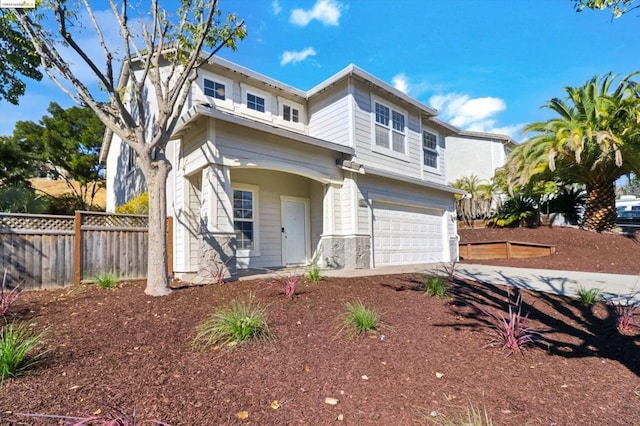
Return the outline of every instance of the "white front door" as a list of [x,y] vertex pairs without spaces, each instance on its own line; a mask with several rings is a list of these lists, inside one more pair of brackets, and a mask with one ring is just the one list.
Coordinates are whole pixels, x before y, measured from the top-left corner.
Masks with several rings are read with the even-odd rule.
[[309,218],[309,201],[305,199],[281,196],[282,226],[283,265],[298,265],[307,263],[309,256],[309,234],[310,230],[308,216]]

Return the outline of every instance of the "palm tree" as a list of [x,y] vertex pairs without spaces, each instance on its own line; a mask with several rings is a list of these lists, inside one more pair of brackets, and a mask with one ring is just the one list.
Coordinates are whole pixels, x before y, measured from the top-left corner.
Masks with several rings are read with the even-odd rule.
[[615,182],[619,177],[640,171],[640,85],[630,79],[635,73],[621,79],[616,88],[612,88],[617,77],[611,74],[593,78],[581,87],[566,87],[567,97],[563,100],[554,98],[545,105],[559,116],[546,121],[531,123],[525,127],[525,131],[534,133],[533,137],[512,151],[507,162],[510,186],[523,185],[536,180],[557,180],[568,183],[577,183],[585,186],[587,194],[583,223],[584,228],[600,232],[614,228],[617,217],[615,207]]

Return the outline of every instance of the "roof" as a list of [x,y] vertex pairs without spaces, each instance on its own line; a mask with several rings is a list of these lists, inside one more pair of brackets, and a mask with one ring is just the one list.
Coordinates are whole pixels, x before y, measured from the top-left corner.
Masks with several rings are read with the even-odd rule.
[[483,139],[501,140],[503,144],[508,145],[514,148],[517,144],[510,136],[502,134],[496,133],[492,133],[462,130],[462,131],[457,132],[460,136],[473,137]]
[[[351,76],[356,76],[370,83],[384,91],[421,111],[429,121],[443,128],[450,135],[466,133],[456,127],[437,118],[438,111],[415,99],[355,65],[351,64],[306,92],[276,80],[237,64],[217,56],[208,59],[209,64],[225,68],[229,71],[257,80],[272,87],[307,100],[340,81]],[[238,120],[243,120],[241,124],[255,123],[249,127],[259,126],[263,130],[273,133],[278,129],[289,134],[295,139],[307,138],[314,145],[318,145],[319,139],[303,135],[274,126],[227,114],[218,111],[216,117],[227,121]],[[101,162],[105,161],[113,135],[112,131],[106,130],[99,158]],[[215,116],[210,112],[200,108],[197,112],[204,115]],[[207,58],[209,54],[202,53],[203,59]],[[331,144],[341,148],[343,145]],[[175,135],[180,130],[176,128]],[[191,114],[196,113],[190,109]],[[322,141],[326,144],[332,143]]]

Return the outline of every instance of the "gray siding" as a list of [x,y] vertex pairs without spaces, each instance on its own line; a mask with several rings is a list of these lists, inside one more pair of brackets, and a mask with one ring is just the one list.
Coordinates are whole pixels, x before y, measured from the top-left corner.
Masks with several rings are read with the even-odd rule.
[[265,134],[255,130],[228,123],[218,122],[216,126],[216,142],[221,154],[227,162],[236,162],[242,165],[249,165],[268,168],[294,168],[303,173],[315,173],[331,179],[341,179],[340,171],[336,166],[336,159],[339,158],[339,154],[290,139],[286,139],[270,134]]
[[309,118],[309,124],[308,129],[309,135],[318,138],[343,145],[351,146],[349,108],[349,99],[347,83],[343,80],[337,87],[333,87],[329,90],[316,96],[308,102]]
[[380,169],[391,171],[415,178],[422,178],[421,168],[421,138],[420,119],[416,110],[408,110],[405,106],[395,104],[376,93],[386,104],[403,110],[408,113],[407,122],[407,155],[405,159],[400,159],[393,156],[373,151],[373,129],[371,92],[369,87],[357,81],[354,85],[354,111],[355,143],[356,155],[361,163],[374,167]]
[[232,184],[247,184],[257,186],[259,199],[257,207],[258,212],[257,225],[259,236],[259,257],[252,257],[249,262],[249,267],[269,267],[282,265],[281,204],[281,196],[304,198],[310,200],[312,251],[317,244],[322,229],[322,188],[320,184],[303,177],[275,171],[250,169],[231,169]]

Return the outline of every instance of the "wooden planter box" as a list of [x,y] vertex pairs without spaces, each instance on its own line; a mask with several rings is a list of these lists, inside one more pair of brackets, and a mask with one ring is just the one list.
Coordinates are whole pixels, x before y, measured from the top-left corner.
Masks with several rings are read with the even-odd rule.
[[549,245],[531,243],[508,241],[494,241],[490,242],[459,242],[459,254],[460,258],[465,260],[480,259],[523,258],[548,256],[555,253],[555,246]]

